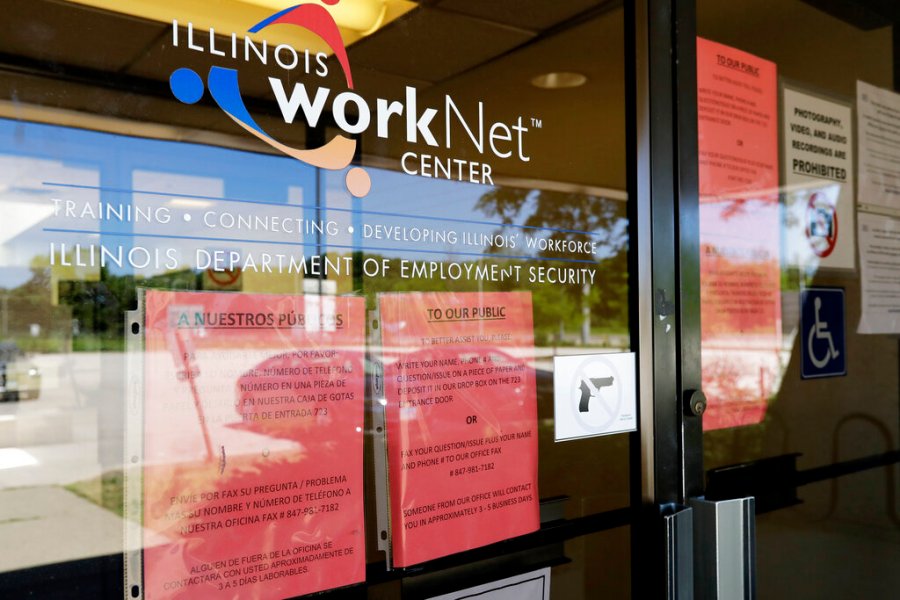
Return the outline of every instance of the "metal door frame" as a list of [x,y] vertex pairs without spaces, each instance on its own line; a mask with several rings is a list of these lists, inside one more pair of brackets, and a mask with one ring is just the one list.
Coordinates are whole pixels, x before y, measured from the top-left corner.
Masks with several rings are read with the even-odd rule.
[[689,503],[703,493],[703,461],[702,416],[706,403],[701,391],[698,148],[697,127],[696,0],[639,0],[626,4],[627,42],[629,73],[629,128],[629,190],[635,195],[631,207],[632,239],[638,243],[629,272],[637,274],[637,285],[631,285],[632,303],[638,311],[631,344],[638,349],[638,375],[640,398],[640,430],[632,439],[631,458],[634,470],[640,465],[640,476],[632,470],[632,501],[636,516],[632,532],[632,597],[693,598],[697,557],[694,552],[695,514]]

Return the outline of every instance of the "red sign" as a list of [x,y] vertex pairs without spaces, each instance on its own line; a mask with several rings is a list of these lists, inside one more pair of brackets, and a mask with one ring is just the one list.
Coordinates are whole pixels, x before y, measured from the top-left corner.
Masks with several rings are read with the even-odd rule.
[[806,215],[806,234],[810,247],[817,256],[823,258],[830,256],[834,250],[838,237],[838,216],[835,203],[824,194],[820,192],[813,192],[808,199]]
[[143,505],[145,598],[285,598],[360,582],[365,580],[363,506],[364,299],[349,298],[150,291],[146,292]]
[[710,404],[703,420],[705,430],[757,423],[764,418],[768,398],[776,389],[781,376],[780,217],[778,189],[777,65],[748,53],[698,38],[698,104],[701,270],[703,387]]
[[504,293],[417,293],[379,296],[385,379],[387,441],[390,482],[391,541],[394,565],[404,567],[534,531],[540,526],[537,480],[538,441],[531,296],[524,292]]

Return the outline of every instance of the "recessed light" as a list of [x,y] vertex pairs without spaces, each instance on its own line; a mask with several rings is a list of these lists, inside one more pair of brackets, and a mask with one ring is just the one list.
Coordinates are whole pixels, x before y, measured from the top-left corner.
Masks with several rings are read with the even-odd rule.
[[536,87],[544,89],[558,89],[578,87],[584,85],[587,81],[587,77],[581,73],[571,72],[552,72],[539,75],[535,77],[531,80],[531,84]]

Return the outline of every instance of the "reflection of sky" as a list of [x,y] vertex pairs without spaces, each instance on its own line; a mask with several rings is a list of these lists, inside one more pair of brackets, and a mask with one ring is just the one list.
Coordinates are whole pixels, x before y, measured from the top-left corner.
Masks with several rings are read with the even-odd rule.
[[[701,202],[700,207],[701,231],[701,242],[730,249],[753,250],[763,250],[769,258],[777,258],[780,241],[780,232],[778,221],[780,208],[778,203],[771,200],[743,199],[732,199],[724,198],[718,201]],[[747,255],[748,259],[756,261],[758,257]]]
[[[12,230],[11,218],[2,220],[9,224],[0,227],[0,287],[20,286],[30,275],[29,267],[36,258],[49,256],[49,243],[86,244],[101,242],[110,246],[164,246],[192,252],[198,242],[156,237],[136,242],[133,234],[162,233],[166,235],[247,238],[251,235],[222,235],[205,227],[195,218],[190,226],[182,218],[186,211],[196,217],[203,208],[218,209],[271,212],[281,205],[315,197],[315,169],[285,157],[251,153],[202,145],[137,138],[48,125],[0,120],[0,202],[4,208],[16,206],[18,230]],[[173,221],[166,225],[121,223],[90,218],[53,217],[53,198],[76,201],[80,210],[86,201],[149,207],[168,205],[173,211]],[[163,271],[147,268],[137,273],[148,277]],[[247,249],[259,250],[259,245],[237,244]],[[43,231],[47,228],[93,232]],[[204,241],[201,247],[222,245],[217,242]],[[221,197],[245,202],[221,202]],[[124,273],[131,270],[114,268],[110,271]],[[150,195],[133,191],[155,192]]]
[[[52,216],[54,209],[54,193],[43,185],[44,178],[49,176],[62,178],[83,185],[97,186],[100,181],[96,165],[83,160],[65,162],[51,158],[52,153],[45,157],[24,152],[15,153],[23,144],[24,135],[14,141],[11,134],[8,138],[2,136],[4,132],[13,134],[8,121],[0,121],[0,200],[2,208],[0,222],[0,287],[12,288],[22,284],[31,277],[30,267],[36,256],[47,256],[47,244],[36,234]],[[99,196],[96,190],[83,190],[79,193],[86,200],[96,201]]]
[[[463,233],[488,235],[502,232],[496,216],[491,221],[474,206],[491,187],[415,176],[368,167],[373,189],[365,199],[352,198],[344,187],[344,172],[322,172],[290,158],[187,143],[138,138],[49,125],[0,120],[0,201],[6,212],[0,226],[0,286],[10,288],[26,282],[35,261],[48,261],[51,242],[59,253],[60,245],[102,245],[115,251],[170,249],[176,253],[179,269],[195,263],[197,250],[282,254],[297,257],[317,253],[317,235],[229,226],[237,218],[286,218],[316,221],[317,175],[321,177],[324,210],[317,216],[336,225],[337,235],[323,237],[325,248],[342,254],[358,249],[389,256],[427,260],[476,260],[489,250],[479,239],[463,243]],[[418,228],[457,235],[457,244],[365,237],[367,226]],[[163,214],[167,222],[121,222],[102,218],[83,209],[87,205],[99,210],[98,202]],[[502,234],[516,237],[516,248],[495,248],[492,255],[535,256],[539,251],[525,247],[525,237],[547,237],[551,231],[505,227]],[[146,268],[108,266],[111,273],[149,277],[173,269],[165,254]],[[536,210],[534,192],[516,218],[519,226]],[[98,268],[81,269],[79,277],[96,277]],[[76,209],[76,215],[66,214],[67,201]],[[582,254],[574,260],[591,258]]]
[[[470,243],[464,242],[463,233],[471,234],[475,237],[500,233],[508,238],[515,237],[517,248],[494,248],[491,255],[514,256],[536,256],[538,251],[526,246],[525,237],[543,238],[553,232],[549,229],[537,229],[523,226],[536,209],[536,192],[530,195],[510,227],[503,227],[497,216],[489,218],[475,207],[482,196],[492,190],[494,186],[411,176],[404,173],[366,167],[372,179],[372,191],[363,199],[353,199],[344,187],[343,173],[324,173],[327,196],[328,217],[340,223],[342,232],[350,225],[354,230],[352,243],[370,253],[377,253],[392,257],[425,260],[477,260],[479,255],[488,253],[488,248],[474,240]],[[433,243],[426,241],[416,244],[402,239],[413,234],[413,228],[423,233],[427,230],[435,235],[455,233],[457,241],[455,245],[441,239]],[[628,226],[623,218],[611,237],[619,238]],[[603,258],[614,253],[605,248],[600,251],[599,244],[596,258]],[[361,216],[346,211],[364,211]],[[393,239],[392,232],[400,236],[401,240]],[[344,238],[335,243],[346,244]],[[382,238],[376,238],[376,228]]]
[[[438,218],[459,218],[478,219],[477,214],[473,215],[473,207],[481,196],[493,187],[459,182],[410,176],[403,173],[383,170],[369,169],[372,176],[372,191],[362,202],[362,208],[366,210],[423,215],[427,215]],[[336,188],[338,184],[335,178],[331,179]]]

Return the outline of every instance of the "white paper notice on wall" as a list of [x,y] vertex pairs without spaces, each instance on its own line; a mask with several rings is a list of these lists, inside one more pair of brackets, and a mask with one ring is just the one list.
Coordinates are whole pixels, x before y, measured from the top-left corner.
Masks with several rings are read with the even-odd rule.
[[783,205],[784,237],[783,260],[790,265],[813,271],[821,268],[855,269],[854,190],[853,130],[852,107],[848,104],[802,91],[785,84],[783,88]]
[[860,263],[861,314],[858,332],[862,334],[900,334],[900,278],[897,270],[900,265],[900,219],[877,214],[860,212],[858,215]]
[[551,568],[546,568],[515,576],[431,598],[428,600],[461,600],[465,599],[492,600],[549,600]]
[[857,81],[857,109],[859,146],[859,179],[858,202],[860,210],[885,214],[900,217],[900,94],[859,81]]
[[586,355],[554,356],[554,396],[555,442],[637,430],[636,414],[635,353],[599,353]]

